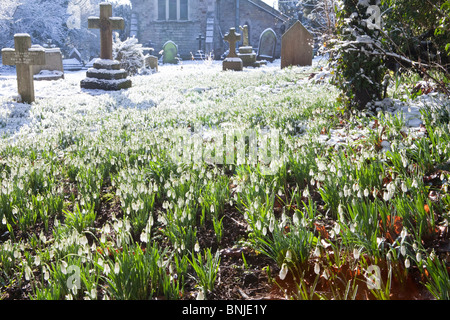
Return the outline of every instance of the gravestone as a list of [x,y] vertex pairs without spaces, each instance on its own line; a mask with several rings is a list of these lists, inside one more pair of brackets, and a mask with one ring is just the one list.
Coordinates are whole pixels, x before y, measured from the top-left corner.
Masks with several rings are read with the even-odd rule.
[[241,71],[243,70],[243,63],[242,59],[237,56],[236,51],[236,42],[240,41],[241,40],[241,36],[240,34],[235,32],[235,28],[230,28],[228,33],[224,36],[224,40],[228,42],[229,42],[229,51],[228,56],[224,59],[223,64],[223,69],[224,71],[228,70]]
[[267,60],[271,62],[275,59],[275,53],[277,41],[276,33],[271,28],[267,28],[261,33],[259,43],[258,51],[257,60]]
[[75,59],[79,61],[81,63],[83,63],[82,57],[80,52],[75,48],[73,48],[69,54],[68,59]]
[[44,65],[37,65],[33,66],[33,72],[35,80],[56,80],[64,78],[64,70],[62,56],[61,52],[59,48],[53,47],[53,48],[49,46],[49,48],[45,48],[46,64]]
[[158,59],[157,57],[152,55],[149,55],[144,58],[144,67],[149,68],[156,71],[157,73],[158,69]]
[[257,67],[261,66],[262,63],[257,61],[257,57],[255,52],[253,51],[253,47],[249,45],[248,32],[248,27],[249,26],[245,25],[244,26],[240,26],[241,31],[242,29],[243,39],[243,46],[239,47],[239,53],[237,54],[239,58],[243,61],[243,66],[246,67],[252,66],[253,67]]
[[15,49],[8,48],[2,49],[2,60],[4,65],[15,65],[16,67],[18,90],[22,100],[22,102],[31,103],[35,101],[33,71],[32,69],[33,65],[45,65],[46,61],[45,60],[46,57],[44,48],[40,47],[36,47],[32,48],[30,35],[26,34],[16,34],[14,37]]
[[63,59],[62,64],[63,62],[63,67],[65,71],[77,71],[83,69],[83,65],[76,59],[72,58],[73,59]]
[[86,77],[80,84],[82,88],[87,89],[118,90],[130,88],[132,84],[131,80],[127,79],[127,72],[120,67],[120,62],[116,60],[113,60],[112,49],[113,38],[112,37],[112,31],[115,29],[124,29],[124,21],[122,18],[112,17],[112,5],[108,3],[100,3],[100,17],[90,17],[88,20],[88,28],[93,29],[100,29],[100,38],[101,42],[100,59],[98,59],[93,63],[93,67],[88,69],[86,73]]
[[313,50],[313,37],[299,21],[298,21],[293,25],[285,32],[282,37],[281,48],[281,67],[282,69],[289,66],[312,66]]
[[202,41],[206,39],[205,38],[202,34],[199,34],[197,38],[195,39],[199,41],[199,46],[197,51],[195,55],[194,56],[194,60],[203,60],[205,59],[205,55],[203,50],[202,49]]
[[179,60],[178,53],[178,47],[173,41],[169,40],[163,46],[163,63],[176,64],[178,64],[180,59]]

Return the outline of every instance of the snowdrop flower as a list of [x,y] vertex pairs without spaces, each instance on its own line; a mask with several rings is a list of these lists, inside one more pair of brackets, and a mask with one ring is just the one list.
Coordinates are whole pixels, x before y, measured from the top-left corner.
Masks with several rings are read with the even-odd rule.
[[405,267],[408,269],[410,266],[410,261],[408,257],[405,261]]
[[37,266],[39,266],[41,261],[40,260],[40,256],[38,255],[34,257],[36,258],[35,259],[34,264]]
[[108,274],[109,274],[111,270],[108,263],[107,262],[104,266],[104,269],[103,270],[106,276],[108,276]]
[[67,272],[66,267],[67,269],[67,263],[64,261],[62,261],[61,264],[61,272],[64,274],[68,273]]
[[200,290],[197,295],[196,300],[205,300],[205,299],[204,295],[203,290]]
[[117,274],[120,272],[120,266],[118,262],[116,261],[114,269],[114,273]]
[[140,236],[140,241],[146,243],[147,243],[148,237],[147,233],[144,231],[143,231]]
[[320,273],[320,266],[316,261],[314,268],[314,270],[315,274],[319,275]]
[[315,258],[316,257],[320,257],[321,256],[321,252],[319,246],[316,246],[314,253]]
[[281,280],[284,280],[288,272],[288,268],[286,263],[283,263],[282,267],[279,273],[279,276]]
[[422,260],[422,257],[420,252],[417,252],[416,256],[416,260],[419,264]]
[[358,260],[360,256],[360,250],[359,250],[356,248],[354,248],[353,251],[353,253],[355,260]]

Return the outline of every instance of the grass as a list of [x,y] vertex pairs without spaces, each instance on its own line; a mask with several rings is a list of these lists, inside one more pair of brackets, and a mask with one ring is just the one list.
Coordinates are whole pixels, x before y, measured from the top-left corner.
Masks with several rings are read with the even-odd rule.
[[[176,80],[161,77],[148,84],[149,77],[134,77],[132,89],[106,96],[82,96],[76,101],[57,97],[41,99],[30,108],[31,125],[16,132],[7,132],[0,142],[0,299],[12,299],[27,284],[29,289],[19,299],[166,299],[223,298],[224,271],[242,268],[244,275],[256,270],[267,275],[267,284],[281,288],[277,298],[302,299],[388,299],[404,297],[448,299],[449,284],[448,265],[439,257],[439,241],[445,241],[450,209],[448,187],[450,176],[450,148],[449,101],[436,97],[419,97],[413,101],[405,99],[411,105],[424,104],[421,110],[422,128],[409,128],[404,114],[382,109],[376,115],[355,113],[346,119],[336,101],[337,91],[328,84],[313,84],[300,80],[308,77],[300,67],[280,70],[264,69],[235,73],[188,71],[178,70]],[[249,130],[261,138],[268,130],[278,130],[279,137],[277,165],[272,174],[265,174],[263,163],[219,163],[198,161],[195,157],[174,157],[174,147],[179,145],[180,137],[198,145],[185,146],[189,152],[201,146],[212,155],[219,156],[221,132],[232,138],[237,129]],[[253,152],[251,137],[227,140],[247,159]],[[230,263],[222,253],[242,248],[248,250],[245,255],[242,250]],[[421,294],[406,290],[411,281]],[[400,82],[392,90],[400,97]],[[369,286],[368,278],[380,285]],[[232,234],[231,225],[241,231]],[[381,272],[369,275],[377,266]]]

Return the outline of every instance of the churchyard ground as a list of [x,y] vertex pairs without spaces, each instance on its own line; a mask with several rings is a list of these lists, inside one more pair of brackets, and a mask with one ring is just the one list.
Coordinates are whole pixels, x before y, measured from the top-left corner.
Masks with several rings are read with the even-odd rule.
[[0,299],[209,299],[213,300],[280,299],[448,299],[450,287],[448,269],[450,246],[448,237],[450,161],[450,102],[437,92],[411,97],[409,78],[399,79],[398,86],[388,88],[391,99],[379,103],[377,112],[345,114],[336,99],[336,89],[328,83],[325,59],[315,58],[312,67],[289,67],[281,70],[279,60],[259,68],[245,68],[243,72],[222,71],[222,63],[201,61],[159,66],[159,73],[132,77],[133,87],[115,92],[80,89],[80,81],[85,75],[83,71],[66,73],[65,80],[35,82],[36,102],[30,105],[16,102],[14,71],[0,74]]

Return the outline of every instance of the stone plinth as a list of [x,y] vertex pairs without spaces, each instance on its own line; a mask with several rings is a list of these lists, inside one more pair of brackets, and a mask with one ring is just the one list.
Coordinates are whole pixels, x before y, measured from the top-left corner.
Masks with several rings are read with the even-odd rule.
[[93,63],[93,68],[89,68],[86,73],[86,78],[81,81],[81,87],[85,89],[97,89],[111,91],[125,89],[130,88],[132,84],[131,80],[127,79],[127,72],[123,69],[121,69],[119,61],[106,59],[98,59]]
[[231,70],[236,71],[242,71],[243,69],[243,60],[237,57],[231,57],[224,59],[223,64],[223,71]]
[[239,58],[243,61],[243,65],[244,67],[253,66],[256,62],[256,53],[253,52],[253,48],[250,46],[244,46],[239,48],[239,53],[237,54]]

